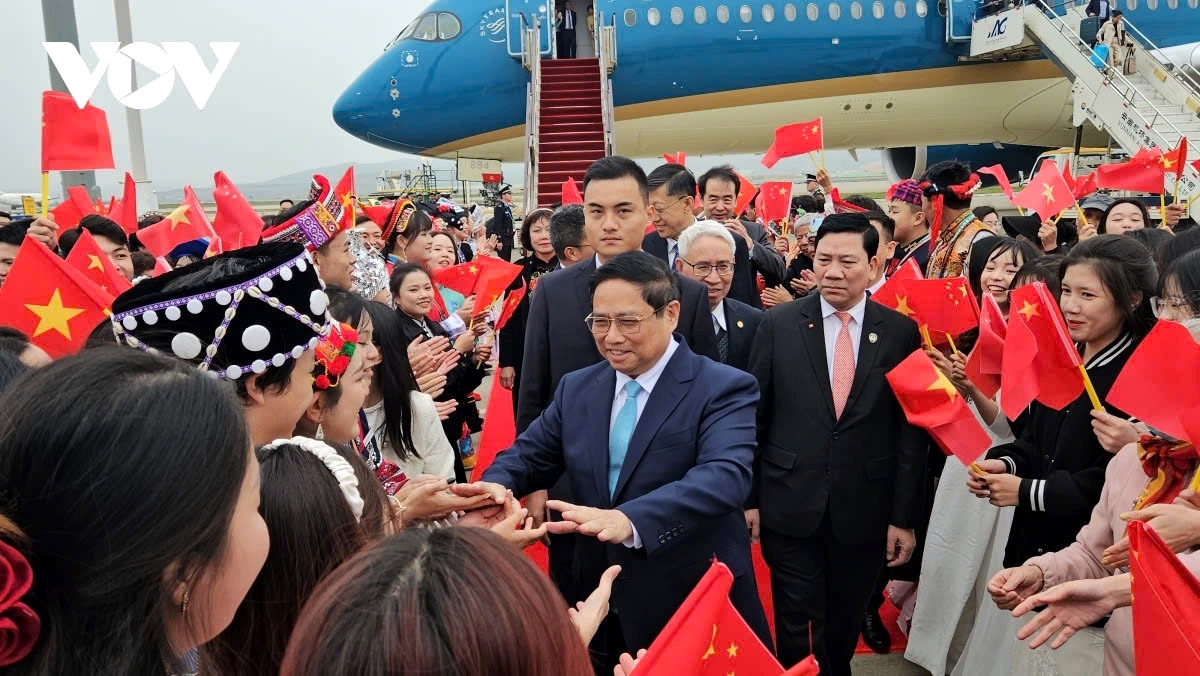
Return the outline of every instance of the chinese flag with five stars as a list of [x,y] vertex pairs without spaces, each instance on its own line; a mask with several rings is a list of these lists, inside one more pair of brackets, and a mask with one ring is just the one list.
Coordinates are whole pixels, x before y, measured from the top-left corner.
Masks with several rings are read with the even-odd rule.
[[1151,676],[1174,674],[1200,673],[1200,582],[1154,531],[1143,522],[1134,521],[1129,524],[1127,534],[1129,540],[1134,651],[1134,658],[1137,674]]
[[33,238],[25,238],[0,291],[0,321],[25,333],[33,343],[45,350],[54,359],[79,351],[92,330],[107,317],[106,309],[112,305],[113,297],[99,288],[84,275]]
[[96,285],[111,296],[116,297],[133,286],[109,260],[89,231],[82,230],[77,241],[66,258],[67,263],[84,274]]
[[714,561],[707,573],[703,576],[639,661],[636,672],[639,676],[725,676],[732,673],[778,676],[784,669],[752,631],[728,599],[734,576],[724,564]]
[[216,212],[213,222],[213,229],[220,239],[224,251],[229,251],[258,244],[263,227],[263,220],[238,189],[222,170],[214,173],[214,200],[216,204]]
[[482,260],[487,257],[480,257],[479,260],[447,267],[435,272],[432,277],[434,283],[440,286],[451,289],[467,297],[473,295],[475,286],[482,268]]
[[952,278],[904,280],[903,286],[907,294],[909,307],[916,313],[919,323],[927,326],[930,333],[935,336],[940,336],[945,334],[958,335],[977,326],[979,318],[979,308],[965,276]]
[[822,117],[815,120],[788,125],[778,128],[775,132],[775,139],[761,159],[762,164],[767,168],[771,168],[781,159],[823,149],[823,126]]
[[946,454],[955,456],[966,466],[970,466],[991,446],[991,438],[968,407],[964,399],[946,375],[937,368],[929,356],[919,348],[885,375],[910,423],[927,430]]
[[760,186],[760,193],[762,197],[762,206],[758,214],[764,221],[773,221],[780,222],[787,218],[790,212],[791,200],[794,185],[789,181],[783,182],[766,182]]
[[522,271],[522,266],[508,262],[492,256],[485,256],[478,259],[480,270],[479,274],[471,293],[477,296],[477,313],[490,306],[502,297],[508,288]]
[[738,173],[739,185],[733,218],[738,219],[751,203],[759,189],[744,176]]
[[1052,218],[1064,210],[1072,207],[1075,203],[1073,191],[1064,178],[1056,163],[1052,160],[1046,160],[1042,164],[1037,173],[1025,188],[1011,200],[1014,205],[1036,212],[1043,220]]
[[680,151],[673,155],[665,152],[663,156],[666,163],[677,164],[682,166],[686,166],[686,154],[684,151]]
[[979,323],[979,335],[974,347],[967,360],[966,367],[966,375],[986,397],[992,398],[999,389],[1005,338],[1007,331],[1006,322],[994,297],[989,293],[983,293],[982,298],[982,307]]
[[126,171],[124,179],[122,198],[110,208],[109,217],[120,226],[126,234],[132,234],[137,232],[138,222],[136,195],[136,184],[131,175]]
[[186,186],[182,203],[162,220],[138,232],[139,241],[156,257],[164,257],[181,244],[200,239],[211,239],[215,236],[204,211],[190,186]]
[[1102,165],[1096,169],[1098,187],[1153,193],[1163,193],[1165,168],[1161,149],[1155,148],[1149,150],[1142,148],[1128,162]]
[[998,164],[977,169],[975,173],[989,175],[993,177],[997,180],[999,186],[1006,196],[1012,201],[1014,197],[1014,192],[1011,184],[1002,165]]
[[1195,376],[1200,370],[1200,347],[1181,323],[1160,320],[1142,340],[1129,358],[1105,398],[1112,405],[1175,438],[1186,439],[1200,445],[1200,439],[1191,439],[1185,424],[1191,410],[1200,405],[1200,383]]
[[1042,281],[1014,289],[1010,294],[1010,311],[1003,351],[1000,401],[1007,417],[1014,420],[1034,399],[1059,411],[1078,397],[1084,388],[1080,367],[1081,363],[1078,351],[1071,339],[1054,297]]
[[583,204],[583,197],[578,186],[573,177],[569,177],[567,181],[563,182],[561,188],[561,205]]
[[343,229],[353,227],[355,219],[355,206],[354,167],[350,166],[334,187],[334,192],[339,203],[343,207],[339,219],[339,223]]
[[45,90],[42,96],[42,153],[41,168],[43,172],[52,170],[65,171],[115,168],[111,140],[105,112],[89,103],[81,110],[70,94]]
[[1174,174],[1180,176],[1187,160],[1188,142],[1186,137],[1181,137],[1180,141],[1175,149],[1162,155],[1160,162],[1165,172]]
[[527,285],[523,282],[520,288],[509,292],[506,297],[502,308],[495,325],[495,330],[498,331],[504,327],[512,316],[527,292]]

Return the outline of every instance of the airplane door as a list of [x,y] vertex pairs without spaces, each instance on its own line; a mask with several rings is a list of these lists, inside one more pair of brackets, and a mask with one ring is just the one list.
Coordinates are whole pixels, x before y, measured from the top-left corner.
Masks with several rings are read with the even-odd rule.
[[970,41],[976,8],[982,3],[977,0],[940,0],[947,3],[947,41]]
[[540,18],[541,25],[540,38],[540,53],[545,56],[550,55],[553,36],[552,0],[505,0],[507,36],[507,46],[510,56],[521,57],[521,33],[523,26],[531,25],[535,16]]

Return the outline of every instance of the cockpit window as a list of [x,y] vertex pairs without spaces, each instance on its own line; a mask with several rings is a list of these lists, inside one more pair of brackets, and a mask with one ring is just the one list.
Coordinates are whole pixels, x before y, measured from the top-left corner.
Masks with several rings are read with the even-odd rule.
[[409,39],[428,42],[445,41],[458,37],[462,31],[461,21],[453,14],[444,12],[426,14],[415,19],[388,45],[388,49],[398,42]]

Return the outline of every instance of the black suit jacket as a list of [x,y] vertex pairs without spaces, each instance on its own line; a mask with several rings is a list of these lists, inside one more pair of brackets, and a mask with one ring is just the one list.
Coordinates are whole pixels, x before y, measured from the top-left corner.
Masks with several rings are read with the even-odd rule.
[[751,307],[737,300],[728,297],[723,300],[727,330],[729,339],[727,364],[743,371],[749,371],[749,360],[753,341],[763,315],[761,310]]
[[1101,22],[1109,20],[1113,11],[1112,0],[1109,0],[1106,4],[1105,11],[1102,15],[1101,11],[1100,0],[1090,0],[1084,13],[1088,16],[1095,16],[1099,18]]
[[[748,249],[743,238],[734,236],[735,246],[734,271],[730,289],[728,296],[758,309],[762,308],[761,300],[755,279],[755,271],[750,259]],[[644,236],[642,250],[669,264],[668,242],[656,232],[652,231]]]
[[[523,432],[550,403],[560,380],[568,373],[604,361],[584,320],[591,311],[590,279],[597,265],[594,257],[541,277],[532,299],[527,323],[516,417],[517,433]],[[676,331],[684,337],[695,353],[715,360],[719,357],[705,286],[691,279],[681,278],[683,292],[680,319]]]
[[750,371],[759,380],[761,395],[758,417],[758,451],[755,468],[755,491],[750,502],[761,510],[762,527],[786,536],[806,537],[816,533],[827,510],[836,539],[843,544],[883,543],[889,525],[914,529],[921,511],[928,439],[922,431],[908,423],[884,375],[922,345],[916,322],[878,303],[867,301],[853,383],[842,418],[835,419],[819,293],[767,310],[761,323],[751,352]]
[[498,237],[497,255],[504,260],[511,260],[511,252],[514,245],[515,228],[510,206],[502,202],[493,208],[493,216],[491,226],[486,228],[486,233],[489,237],[494,236]]

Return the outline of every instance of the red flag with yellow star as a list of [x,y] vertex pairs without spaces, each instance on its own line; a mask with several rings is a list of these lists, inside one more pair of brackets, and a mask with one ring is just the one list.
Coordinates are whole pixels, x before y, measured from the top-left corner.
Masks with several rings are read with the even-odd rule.
[[432,277],[432,281],[437,285],[454,290],[466,297],[472,295],[482,267],[482,260],[487,257],[480,257],[479,260],[447,267],[435,272]]
[[342,208],[338,220],[342,229],[353,227],[355,219],[355,206],[356,202],[354,180],[354,167],[350,166],[335,186],[334,191],[337,199]]
[[81,110],[70,94],[52,91],[44,91],[42,97],[42,152],[41,171],[66,171],[96,169],[110,169],[115,167],[110,136],[105,111],[87,103]]
[[133,286],[109,260],[89,231],[82,230],[78,239],[66,258],[67,263],[84,274],[96,285],[114,298]]
[[731,673],[756,674],[775,676],[783,672],[783,668],[757,637],[729,601],[729,594],[733,581],[733,574],[724,564],[714,561],[707,573],[703,576],[641,658],[637,667],[637,674],[648,676],[726,676]]
[[1052,160],[1047,160],[1042,163],[1037,173],[1024,189],[1011,200],[1014,205],[1036,212],[1044,220],[1054,217],[1064,210],[1072,207],[1075,203],[1073,190],[1068,184],[1056,163]]
[[1181,176],[1187,160],[1188,146],[1188,142],[1186,136],[1181,138],[1175,149],[1163,154],[1159,160],[1165,172],[1173,174],[1177,176]]
[[972,351],[967,360],[965,372],[968,378],[989,398],[993,397],[1000,387],[1000,378],[1003,360],[1003,353],[1007,326],[1002,313],[994,297],[989,292],[982,295],[983,306],[980,314],[979,327],[979,336]]
[[758,191],[757,187],[745,177],[738,172],[739,185],[733,218],[740,218],[742,214],[751,203]]
[[492,256],[484,256],[474,261],[479,264],[480,272],[471,293],[477,296],[477,312],[490,306],[502,297],[508,288],[522,271],[522,266],[508,262]]
[[113,297],[99,288],[84,275],[33,238],[25,238],[0,291],[0,322],[24,332],[33,343],[45,350],[54,359],[76,352],[82,348],[90,332],[108,316],[106,310],[112,305]]
[[1141,149],[1128,162],[1102,165],[1096,169],[1098,187],[1144,192],[1157,194],[1163,192],[1165,172],[1174,168],[1165,165],[1173,160],[1162,154],[1161,148]]
[[929,333],[939,337],[946,334],[958,335],[977,326],[979,318],[979,308],[965,276],[952,278],[904,280],[903,285],[908,297],[908,305],[915,313],[919,323],[928,326]]
[[164,257],[181,244],[200,239],[211,239],[215,236],[204,211],[190,186],[186,186],[184,192],[184,201],[162,220],[138,232],[139,241],[156,257]]
[[1042,281],[1014,289],[1010,294],[1010,311],[1002,358],[1000,400],[1007,417],[1014,420],[1034,399],[1059,411],[1078,397],[1084,388],[1080,366],[1080,357],[1053,296]]
[[523,282],[520,288],[512,291],[509,291],[505,299],[503,307],[496,322],[495,329],[498,331],[504,327],[512,316],[521,301],[526,295],[527,291],[527,287]]
[[823,121],[820,117],[815,120],[788,125],[778,128],[775,132],[774,141],[760,160],[766,168],[772,168],[780,159],[803,154],[823,149]]
[[762,196],[762,206],[758,214],[765,222],[770,221],[781,222],[788,217],[790,212],[793,184],[789,181],[781,182],[765,182],[760,187],[760,192]]
[[910,423],[927,430],[947,455],[956,457],[966,466],[970,466],[991,446],[991,438],[970,410],[965,401],[953,384],[922,349],[918,349],[885,375]]
[[924,279],[923,271],[913,258],[909,258],[895,270],[878,290],[870,295],[871,299],[915,319],[913,310],[908,306],[907,293],[904,286],[906,281]]

